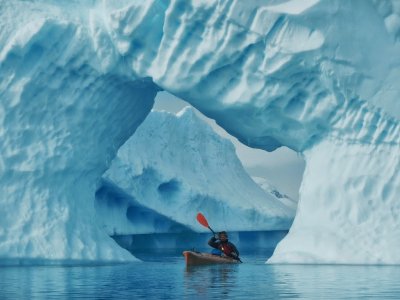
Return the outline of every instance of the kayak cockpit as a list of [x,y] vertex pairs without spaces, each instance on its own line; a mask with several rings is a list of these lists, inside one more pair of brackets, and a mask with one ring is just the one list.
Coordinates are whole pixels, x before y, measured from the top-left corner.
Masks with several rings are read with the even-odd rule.
[[239,261],[229,257],[225,257],[211,254],[192,251],[185,251],[184,250],[183,255],[185,258],[186,265],[197,265],[218,264],[236,264],[240,263]]

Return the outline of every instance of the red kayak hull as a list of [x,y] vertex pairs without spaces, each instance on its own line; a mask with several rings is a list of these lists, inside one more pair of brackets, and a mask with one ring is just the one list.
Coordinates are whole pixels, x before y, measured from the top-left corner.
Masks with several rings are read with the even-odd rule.
[[220,264],[236,264],[240,262],[236,260],[228,257],[223,257],[207,253],[203,253],[191,251],[185,251],[184,250],[183,255],[185,257],[186,265],[199,265]]

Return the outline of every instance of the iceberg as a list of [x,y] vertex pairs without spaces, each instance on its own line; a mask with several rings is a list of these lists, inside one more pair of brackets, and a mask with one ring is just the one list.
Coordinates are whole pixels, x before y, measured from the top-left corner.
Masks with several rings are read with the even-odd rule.
[[149,113],[158,90],[165,90],[185,100],[248,146],[272,151],[284,145],[304,155],[306,165],[296,217],[288,235],[278,246],[269,263],[344,263],[399,264],[400,230],[398,194],[400,190],[399,162],[400,112],[398,79],[400,74],[400,12],[398,1],[382,0],[344,1],[292,0],[263,3],[259,1],[88,1],[83,4],[76,1],[11,1],[0,0],[0,139],[0,215],[0,258],[24,259],[125,261],[134,259],[129,253],[117,246],[95,222],[94,198],[103,174],[109,167],[119,148],[135,131]]
[[[120,148],[110,167],[103,176],[105,183],[98,195],[96,203],[99,221],[110,235],[162,233],[175,233],[184,231],[201,232],[209,232],[206,228],[200,226],[196,220],[196,214],[201,210],[212,222],[214,229],[233,231],[253,231],[286,230],[290,228],[296,208],[285,206],[275,194],[265,192],[246,172],[236,155],[234,146],[230,141],[221,137],[204,121],[197,116],[193,108],[186,107],[176,115],[166,112],[152,111],[130,139]],[[149,213],[144,213],[142,209],[147,209]]]

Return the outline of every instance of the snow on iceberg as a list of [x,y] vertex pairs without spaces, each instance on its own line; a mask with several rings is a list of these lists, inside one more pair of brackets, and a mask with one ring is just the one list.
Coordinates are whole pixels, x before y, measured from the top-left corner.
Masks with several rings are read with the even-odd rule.
[[127,252],[120,249],[95,225],[93,203],[97,184],[121,145],[127,140],[150,111],[156,91],[161,88],[184,99],[247,145],[271,151],[283,145],[304,154],[306,166],[297,215],[289,234],[278,247],[270,262],[285,262],[400,263],[400,257],[397,250],[400,246],[400,205],[397,199],[400,190],[399,165],[400,115],[399,92],[400,14],[397,1],[274,1],[266,4],[256,1],[92,1],[79,4],[75,1],[4,1],[0,2],[0,139],[0,187],[1,197],[0,257],[61,259],[116,260],[129,259]]
[[275,198],[283,204],[290,210],[291,210],[295,212],[297,208],[297,202],[286,194],[283,194],[265,178],[253,176],[252,179],[267,193],[274,196]]
[[[213,227],[230,231],[271,230],[285,230],[289,228],[296,210],[285,207],[275,196],[264,192],[248,175],[236,155],[234,146],[230,141],[219,136],[208,124],[197,117],[193,108],[186,107],[176,115],[166,112],[151,112],[132,137],[120,148],[116,157],[104,175],[106,186],[111,183],[119,188],[124,197],[112,194],[107,197],[98,197],[96,204],[99,215],[99,219],[110,234],[165,233],[187,230],[196,231],[206,231],[206,229],[198,224],[195,217],[200,210],[212,221]],[[137,212],[137,206],[153,211],[152,215]],[[170,220],[169,222],[160,222],[161,217]],[[140,227],[135,223],[147,225]],[[118,211],[115,215],[110,211]]]

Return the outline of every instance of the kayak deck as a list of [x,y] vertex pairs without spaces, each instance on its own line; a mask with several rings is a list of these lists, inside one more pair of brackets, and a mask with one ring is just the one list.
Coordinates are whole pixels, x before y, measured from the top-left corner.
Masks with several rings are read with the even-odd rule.
[[218,264],[236,264],[240,262],[232,258],[219,256],[210,254],[208,253],[203,253],[191,251],[185,251],[184,250],[183,255],[185,257],[186,265],[197,265]]

